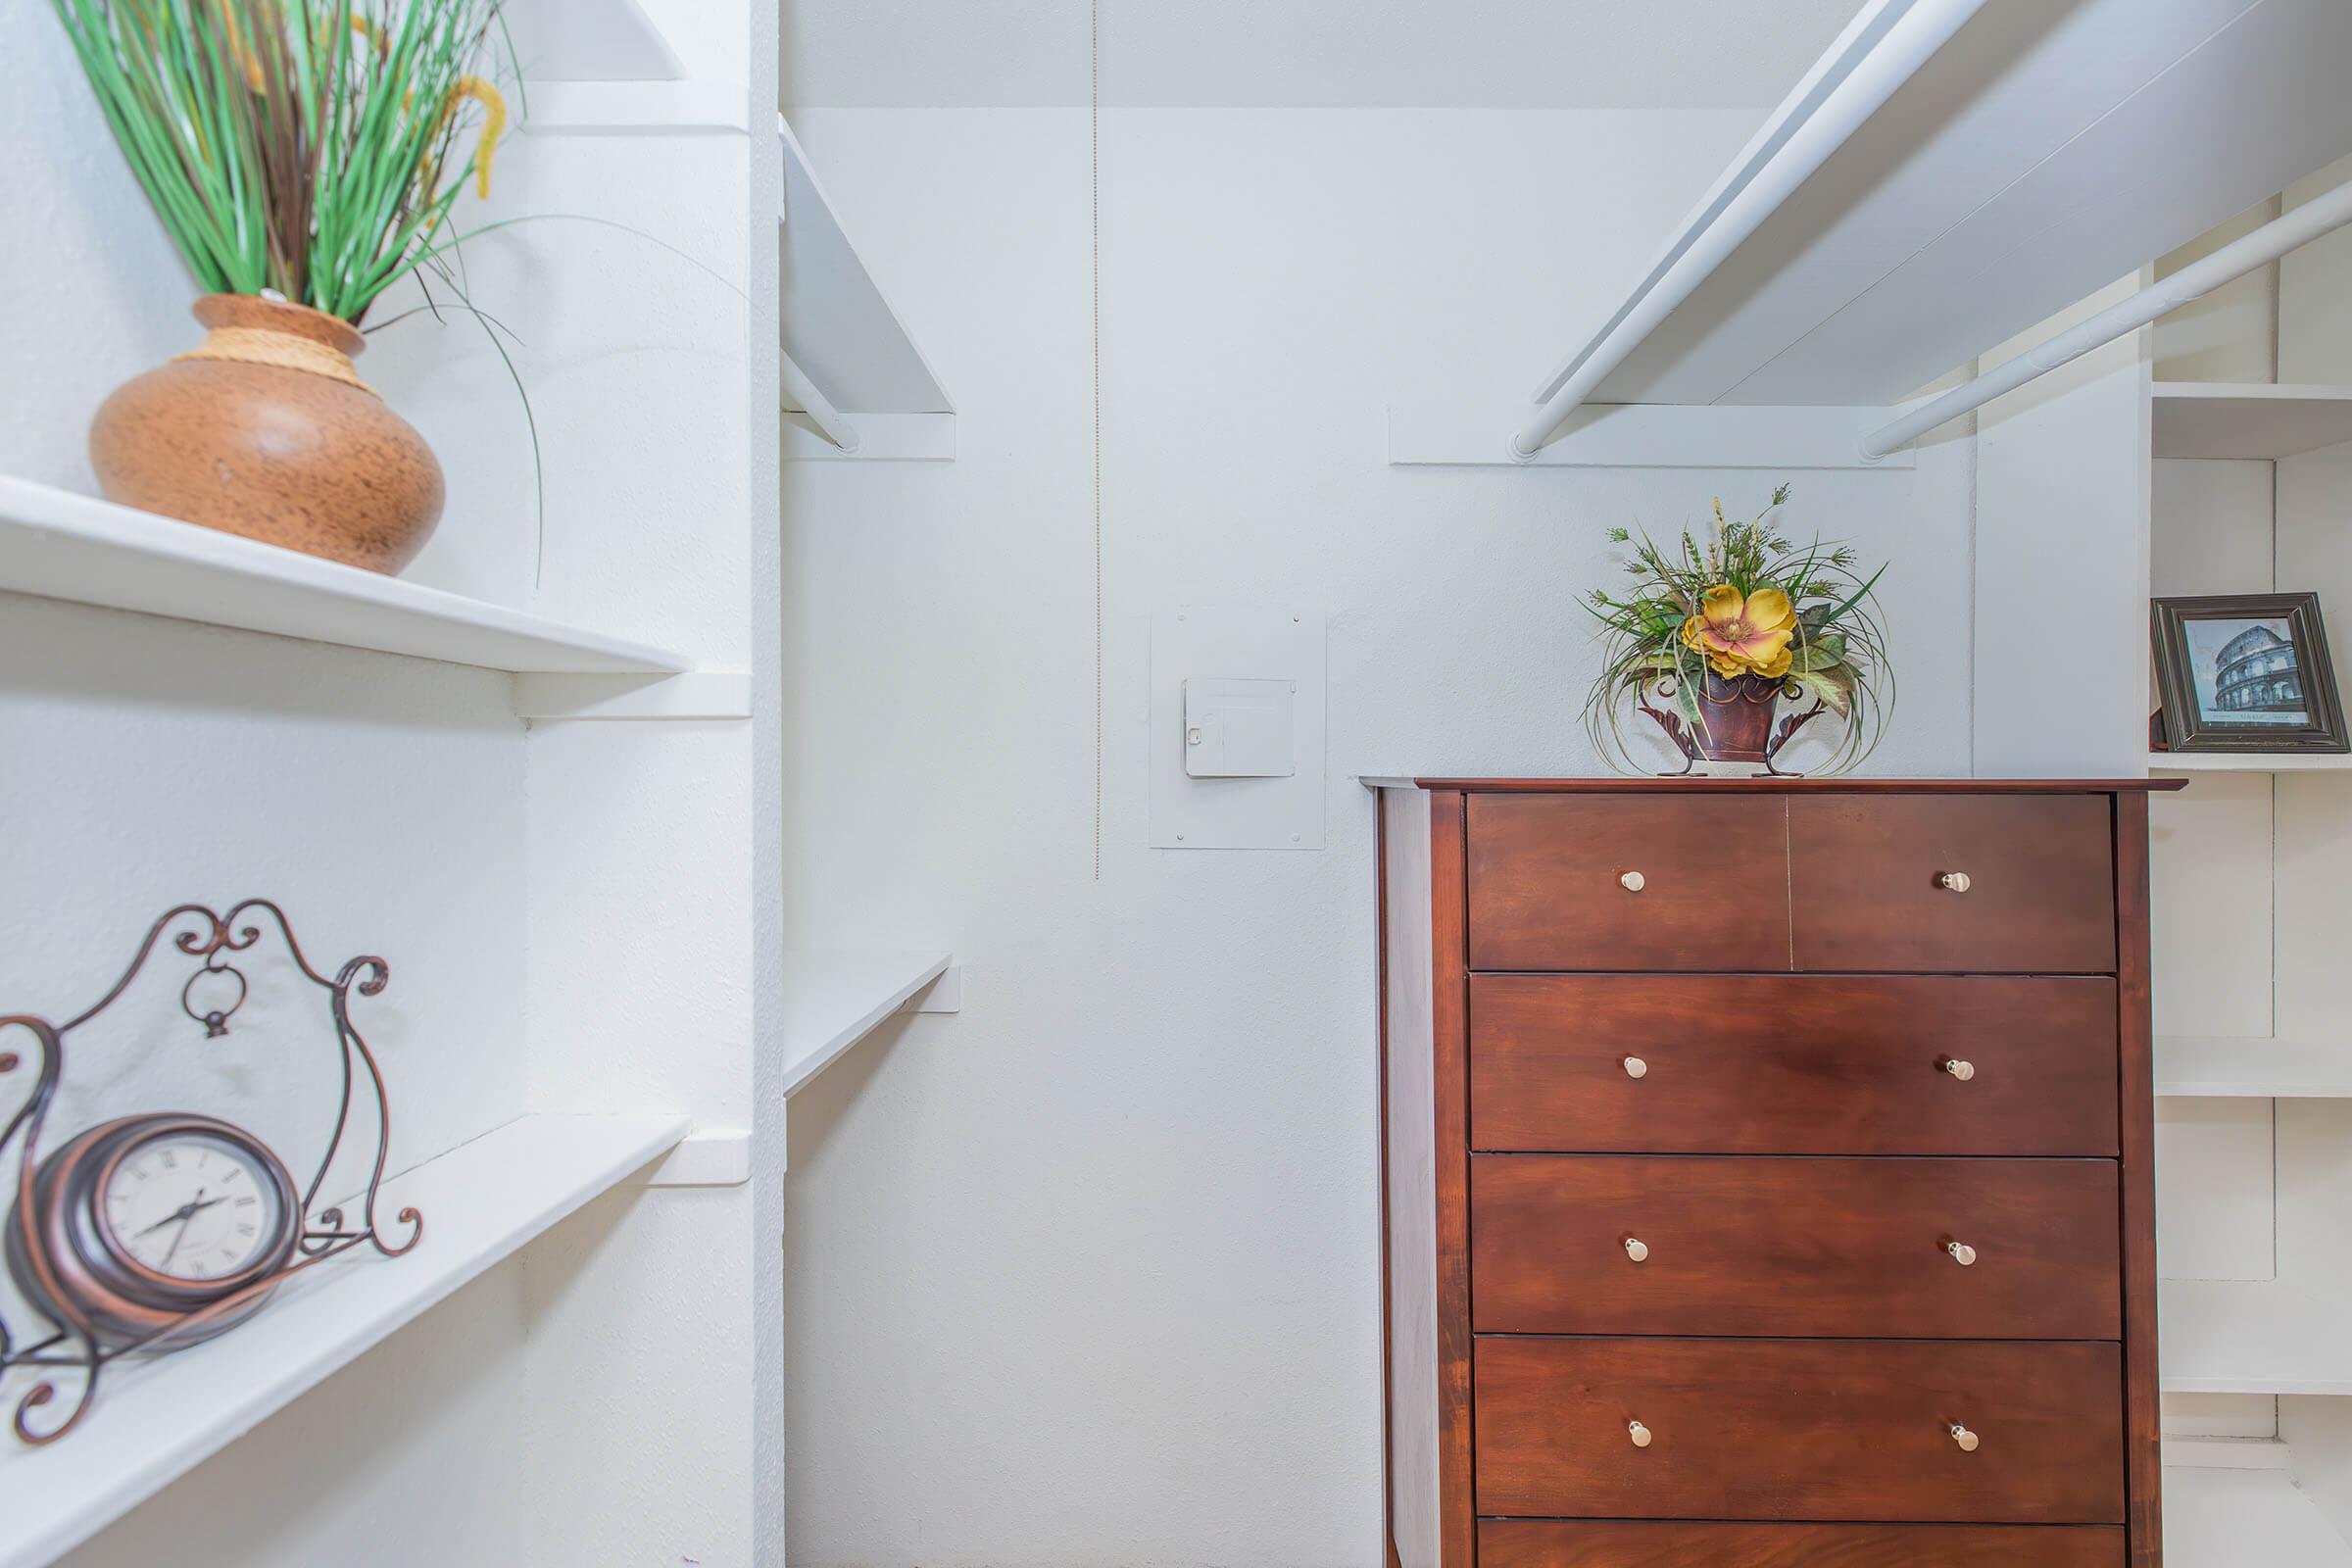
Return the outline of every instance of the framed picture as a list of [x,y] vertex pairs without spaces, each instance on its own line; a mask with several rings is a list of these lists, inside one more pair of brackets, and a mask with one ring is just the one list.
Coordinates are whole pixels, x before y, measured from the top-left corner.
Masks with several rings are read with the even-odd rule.
[[2266,594],[2154,599],[2151,625],[2165,734],[2172,752],[2346,752],[2349,748],[2317,594],[2310,593]]

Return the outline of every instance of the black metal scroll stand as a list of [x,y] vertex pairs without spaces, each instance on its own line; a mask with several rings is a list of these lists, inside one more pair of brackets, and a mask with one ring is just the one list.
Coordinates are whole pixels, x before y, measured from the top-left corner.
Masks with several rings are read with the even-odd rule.
[[[229,959],[260,942],[263,926],[238,922],[266,915],[275,925],[293,964],[305,979],[325,992],[342,1069],[341,1095],[326,1148],[301,1196],[302,1230],[295,1254],[282,1268],[127,1344],[103,1345],[93,1325],[63,1305],[51,1332],[25,1344],[0,1314],[0,1377],[19,1367],[38,1369],[39,1382],[20,1399],[12,1421],[17,1436],[27,1445],[45,1445],[68,1435],[88,1412],[107,1365],[232,1311],[305,1269],[368,1243],[388,1258],[407,1252],[421,1239],[422,1217],[411,1206],[398,1211],[408,1236],[395,1244],[378,1227],[374,1208],[385,1166],[389,1132],[389,1106],[377,1062],[348,1015],[350,995],[376,996],[388,983],[388,966],[380,956],[354,956],[330,979],[310,966],[281,909],[270,900],[240,902],[222,914],[194,904],[178,906],[156,920],[127,969],[98,1003],[61,1025],[31,1015],[0,1015],[0,1043],[14,1030],[28,1034],[37,1048],[37,1074],[30,1097],[0,1126],[0,1162],[18,1139],[15,1202],[21,1215],[29,1219],[44,1122],[64,1072],[66,1037],[107,1009],[123,994],[173,926],[172,948],[199,961],[181,991],[181,1006],[210,1042],[229,1035],[229,1021],[247,997],[245,977]],[[376,1115],[376,1147],[358,1226],[350,1226],[341,1205],[311,1211],[350,1122],[355,1099],[356,1065],[364,1069]],[[35,1429],[31,1414],[58,1398],[56,1369],[81,1374],[71,1412],[46,1430]],[[199,983],[224,976],[235,984],[233,999],[199,1011]],[[25,1065],[22,1052],[0,1046],[0,1080]],[[39,1226],[23,1226],[24,1243],[41,1267]]]

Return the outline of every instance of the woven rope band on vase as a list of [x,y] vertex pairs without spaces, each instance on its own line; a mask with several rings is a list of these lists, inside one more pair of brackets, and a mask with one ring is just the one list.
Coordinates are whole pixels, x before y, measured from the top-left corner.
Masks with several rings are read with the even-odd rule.
[[209,360],[261,365],[318,374],[376,395],[358,375],[350,358],[333,347],[296,334],[252,326],[223,326],[212,328],[202,346],[174,357],[177,361]]

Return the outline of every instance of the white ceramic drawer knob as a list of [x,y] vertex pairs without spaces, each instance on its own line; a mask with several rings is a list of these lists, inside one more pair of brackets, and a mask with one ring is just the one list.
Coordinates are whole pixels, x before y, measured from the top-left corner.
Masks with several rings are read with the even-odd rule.
[[1946,1243],[1946,1250],[1957,1264],[1963,1267],[1972,1266],[1977,1259],[1977,1251],[1972,1246],[1956,1241]]
[[1639,1056],[1628,1056],[1623,1059],[1623,1067],[1627,1077],[1638,1080],[1645,1077],[1649,1067],[1645,1059]]
[[1942,888],[1955,893],[1967,893],[1972,885],[1971,878],[1967,873],[1959,871],[1942,872],[1937,879],[1938,883]]
[[1958,1081],[1967,1082],[1972,1080],[1976,1073],[1973,1063],[1963,1059],[1953,1059],[1947,1058],[1941,1064],[1941,1070]]
[[1644,1424],[1637,1420],[1629,1424],[1629,1436],[1633,1446],[1639,1448],[1646,1448],[1652,1444],[1652,1434]]
[[1961,1451],[1973,1453],[1980,1447],[1980,1440],[1977,1434],[1961,1424],[1955,1423],[1949,1427],[1950,1436]]
[[1624,1250],[1631,1261],[1638,1264],[1645,1261],[1649,1254],[1649,1250],[1645,1243],[1637,1238],[1628,1238],[1623,1243]]
[[1645,886],[1645,878],[1641,871],[1626,871],[1619,877],[1620,885],[1630,892],[1640,893]]

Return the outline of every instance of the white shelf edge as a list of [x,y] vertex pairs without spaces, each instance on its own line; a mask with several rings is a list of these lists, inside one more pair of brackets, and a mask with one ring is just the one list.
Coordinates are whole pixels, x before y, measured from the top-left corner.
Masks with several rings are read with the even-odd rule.
[[2352,1041],[2340,1046],[2267,1037],[2218,1037],[2157,1036],[2154,1042],[2155,1093],[2162,1098],[2352,1099]]
[[2282,772],[2352,770],[2352,754],[2330,753],[2150,753],[2146,760],[2149,773],[2213,771]]
[[653,646],[533,616],[527,613],[7,475],[0,475],[0,590],[353,648],[515,672],[678,673],[689,667],[683,657]]
[[2352,1344],[2343,1334],[2341,1305],[2278,1281],[2245,1282],[2163,1280],[2159,1281],[2160,1387],[2167,1393],[2352,1396]]
[[2235,1568],[2239,1565],[2262,1565],[2266,1568],[2352,1568],[2352,1548],[2330,1525],[2317,1503],[2280,1470],[2167,1466],[2161,1479],[2166,1560],[2177,1568]]
[[745,83],[710,78],[671,80],[542,80],[526,82],[528,112],[520,127],[527,134],[727,133],[747,135],[751,127],[749,88]]
[[2151,388],[2152,455],[2157,458],[2274,461],[2352,440],[2352,385],[2156,381]]
[[[0,1437],[0,1568],[37,1568],[79,1544],[678,1143],[688,1124],[682,1117],[534,1115],[520,1117],[384,1183],[377,1208],[396,1237],[391,1218],[405,1204],[421,1210],[426,1229],[415,1251],[394,1259],[358,1250],[289,1280],[262,1315],[216,1340],[161,1360],[110,1370],[82,1426],[50,1447],[26,1448]],[[24,1387],[12,1376],[8,1409]]]
[[954,993],[935,1007],[918,1004],[917,1010],[959,1010],[961,1001],[959,972],[952,972],[953,955],[945,953],[847,953],[798,952],[787,955],[784,977],[787,1013],[783,1034],[786,1062],[781,1093],[788,1098],[936,982]]

